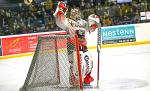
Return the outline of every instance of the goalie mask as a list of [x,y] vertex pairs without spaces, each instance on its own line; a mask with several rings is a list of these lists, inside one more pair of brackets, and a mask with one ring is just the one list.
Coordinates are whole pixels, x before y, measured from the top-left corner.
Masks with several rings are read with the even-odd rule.
[[71,9],[70,18],[76,21],[77,20],[81,18],[81,14],[79,10],[80,9],[74,8],[76,9]]

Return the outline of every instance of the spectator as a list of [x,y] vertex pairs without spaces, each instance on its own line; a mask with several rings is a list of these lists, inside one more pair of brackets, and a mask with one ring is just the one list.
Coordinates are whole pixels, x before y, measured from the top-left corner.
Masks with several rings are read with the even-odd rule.
[[133,23],[140,23],[140,16],[138,11],[136,11],[136,12],[133,19]]

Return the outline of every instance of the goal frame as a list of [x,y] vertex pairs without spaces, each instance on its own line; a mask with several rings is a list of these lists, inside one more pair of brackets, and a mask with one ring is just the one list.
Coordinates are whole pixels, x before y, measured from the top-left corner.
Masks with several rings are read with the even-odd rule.
[[[81,61],[82,61],[80,57],[79,44],[79,40],[77,35],[74,35],[75,41],[75,46],[76,50],[77,60],[79,62],[77,62],[79,74],[79,76],[80,82],[79,80],[80,84],[79,82],[80,86],[79,84],[81,91],[83,89],[82,82],[82,78],[81,65]],[[20,91],[24,91],[25,90],[26,91],[26,87],[30,88],[30,86],[28,86],[29,81],[32,75],[32,73],[34,69],[33,65],[34,67],[36,63],[36,59],[38,55],[37,55],[36,51],[35,51],[31,64],[29,68],[29,70],[27,74],[27,76],[24,83],[22,89],[21,87]],[[58,35],[53,35],[43,36],[39,36],[38,39],[38,43],[36,49],[36,50],[40,50],[39,49],[41,42],[42,38],[47,38],[51,37],[56,36],[60,38],[64,38],[65,35],[66,38],[70,38],[70,35],[62,34],[56,34]],[[58,60],[58,54],[58,50],[55,50],[56,54],[57,55],[55,55],[57,59],[56,60]],[[55,42],[56,43],[55,46],[56,44],[55,48],[57,49],[58,44]],[[43,86],[43,85],[44,84],[38,84],[38,86]],[[61,75],[59,75],[58,76],[57,78],[61,78],[59,77]],[[59,62],[57,61],[57,64],[59,64]],[[56,74],[59,74],[59,70],[58,73]],[[36,84],[35,88],[37,86]],[[46,86],[48,85],[44,85],[45,86]],[[56,65],[58,66],[60,65],[58,65]],[[56,69],[58,70],[60,69]],[[56,42],[56,39],[55,40]],[[60,82],[60,79],[59,80]]]

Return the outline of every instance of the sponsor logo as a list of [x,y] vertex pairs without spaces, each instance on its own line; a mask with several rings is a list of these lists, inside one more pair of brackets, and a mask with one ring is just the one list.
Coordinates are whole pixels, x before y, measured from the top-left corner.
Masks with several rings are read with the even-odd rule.
[[6,49],[15,48],[21,40],[21,38],[17,38],[11,42],[7,47]]
[[131,25],[132,26],[122,26],[108,27],[102,28],[102,40],[103,44],[107,43],[106,44],[110,43],[108,44],[117,43],[127,42],[131,42],[135,41],[135,26]]
[[9,49],[9,53],[20,53],[21,51],[21,46],[18,46],[18,45],[21,40],[21,38],[17,38],[13,40],[6,48],[8,51]]

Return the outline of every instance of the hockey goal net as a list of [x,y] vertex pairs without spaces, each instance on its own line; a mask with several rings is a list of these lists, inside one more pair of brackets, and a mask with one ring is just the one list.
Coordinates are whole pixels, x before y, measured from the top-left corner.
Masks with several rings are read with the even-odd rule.
[[[30,67],[24,84],[20,91],[78,91],[82,90],[82,81],[80,61],[78,42],[78,40],[77,36],[61,35],[49,35],[51,36],[47,36],[39,37],[37,47],[32,61]],[[70,43],[70,39],[74,41],[74,44]]]

